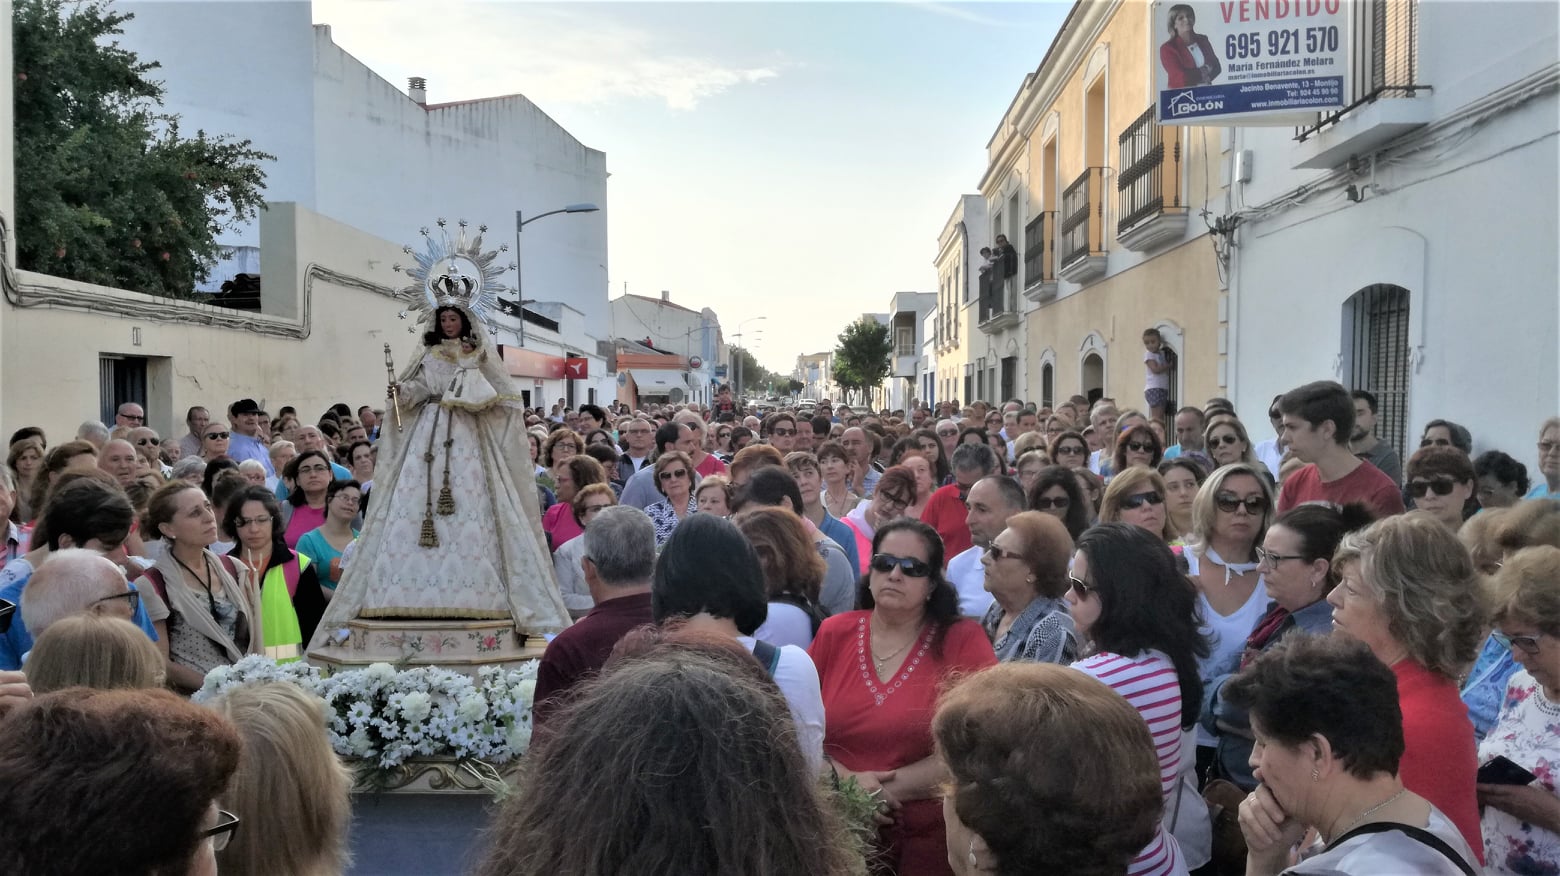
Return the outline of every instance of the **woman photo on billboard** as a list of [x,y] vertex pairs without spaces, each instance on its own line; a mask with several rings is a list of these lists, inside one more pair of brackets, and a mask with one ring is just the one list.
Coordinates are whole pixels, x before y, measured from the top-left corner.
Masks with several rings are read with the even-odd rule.
[[1192,6],[1185,4],[1177,4],[1170,7],[1168,18],[1169,38],[1159,49],[1160,62],[1168,76],[1168,89],[1178,89],[1211,84],[1223,70],[1208,38],[1195,30],[1196,16]]

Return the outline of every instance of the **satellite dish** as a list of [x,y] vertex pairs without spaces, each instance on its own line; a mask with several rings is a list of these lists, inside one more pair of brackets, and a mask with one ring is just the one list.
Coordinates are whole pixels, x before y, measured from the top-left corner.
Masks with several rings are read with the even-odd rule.
[[685,397],[685,393],[681,388],[670,388],[668,395],[670,402],[674,403],[680,403],[684,401]]

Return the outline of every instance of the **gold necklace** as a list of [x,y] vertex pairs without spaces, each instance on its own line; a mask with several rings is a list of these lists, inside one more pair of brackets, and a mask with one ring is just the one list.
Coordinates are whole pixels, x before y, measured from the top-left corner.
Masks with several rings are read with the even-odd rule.
[[1399,789],[1396,793],[1379,803],[1366,809],[1343,829],[1334,835],[1334,839],[1344,835],[1375,812],[1389,805],[1399,799],[1407,792],[1407,787]]
[[902,645],[890,653],[882,657],[878,657],[875,648],[871,650],[871,655],[877,671],[880,676],[883,669],[887,661],[904,652],[920,638],[919,630],[913,636]]

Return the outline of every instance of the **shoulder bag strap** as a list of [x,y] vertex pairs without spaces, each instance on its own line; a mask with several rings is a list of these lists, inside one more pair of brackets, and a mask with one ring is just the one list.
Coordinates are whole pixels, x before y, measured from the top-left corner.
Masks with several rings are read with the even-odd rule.
[[1477,872],[1460,854],[1442,839],[1425,829],[1410,825],[1394,822],[1374,822],[1357,827],[1330,843],[1327,848],[1331,849],[1356,836],[1394,831],[1401,832],[1407,836],[1435,850],[1457,866],[1467,876],[1477,876]]
[[778,667],[780,652],[779,648],[765,641],[754,639],[753,655],[764,667],[771,678],[773,678]]

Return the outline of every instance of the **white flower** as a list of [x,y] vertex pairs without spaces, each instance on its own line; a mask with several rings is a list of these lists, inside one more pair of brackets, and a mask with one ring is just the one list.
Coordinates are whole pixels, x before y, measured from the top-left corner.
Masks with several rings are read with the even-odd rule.
[[360,701],[356,701],[347,709],[347,719],[355,726],[360,727],[372,718],[372,710],[367,703]]
[[364,680],[381,684],[386,684],[396,681],[397,674],[393,666],[389,663],[380,662],[369,665],[366,669],[360,671]]
[[536,684],[535,678],[528,678],[519,682],[516,688],[519,700],[527,704],[533,703]]
[[419,723],[427,719],[431,711],[431,697],[427,694],[416,690],[405,695],[402,701],[402,714],[405,720],[410,723]]
[[478,693],[470,693],[459,701],[457,713],[460,718],[467,721],[479,721],[488,714],[488,701]]
[[373,748],[373,744],[366,730],[359,728],[348,737],[347,742],[352,754],[358,757],[367,757]]

